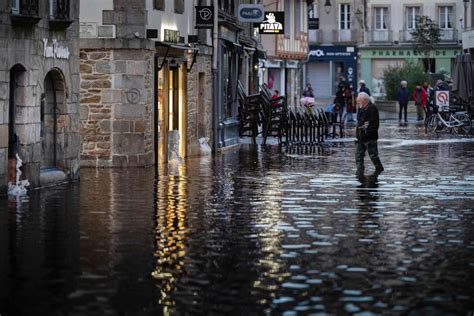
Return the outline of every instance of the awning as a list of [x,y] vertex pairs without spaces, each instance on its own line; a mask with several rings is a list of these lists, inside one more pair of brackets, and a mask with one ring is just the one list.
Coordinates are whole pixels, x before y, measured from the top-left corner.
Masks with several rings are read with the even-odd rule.
[[200,49],[190,46],[190,45],[175,43],[170,43],[158,41],[155,41],[155,47],[164,47],[173,49],[193,51],[197,51]]
[[183,51],[184,52],[185,51],[189,53],[193,53],[193,59],[190,67],[188,69],[187,67],[187,72],[190,72],[196,60],[197,55],[199,51],[199,49],[186,44],[170,43],[169,43],[157,41],[155,43],[155,47],[158,48],[166,48],[166,51],[163,57],[163,60],[161,64],[158,68],[158,71],[162,69],[166,61],[171,57],[173,57],[169,55],[171,49]]
[[244,50],[246,50],[250,52],[255,52],[256,50],[256,49],[251,47],[243,46]]

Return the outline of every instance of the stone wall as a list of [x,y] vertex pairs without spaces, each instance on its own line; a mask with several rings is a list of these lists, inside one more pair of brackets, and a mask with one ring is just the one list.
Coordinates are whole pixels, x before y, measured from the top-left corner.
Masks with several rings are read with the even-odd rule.
[[[47,6],[40,5],[39,16],[43,18],[35,25],[28,27],[21,24],[12,25],[9,5],[11,1],[1,1],[0,8],[0,193],[5,193],[8,177],[7,173],[8,157],[10,86],[10,71],[16,74],[13,81],[15,88],[15,106],[16,112],[14,130],[18,138],[17,152],[24,163],[23,170],[23,178],[28,179],[33,188],[41,185],[40,178],[41,166],[44,161],[44,139],[41,133],[41,105],[42,99],[47,98],[46,102],[52,102],[46,87],[50,78],[54,78],[57,86],[61,86],[62,91],[58,92],[57,135],[56,143],[57,167],[63,170],[68,179],[77,179],[79,175],[79,113],[78,109],[79,95],[79,49],[77,40],[79,27],[78,22],[79,2],[71,2],[70,18],[74,21],[66,30],[49,30],[49,14]],[[56,40],[59,45],[69,50],[69,58],[57,58],[57,56],[45,56],[44,39],[48,41],[46,45],[52,47],[52,41]]]
[[81,156],[81,165],[87,167],[128,167],[147,166],[153,164],[153,57],[153,52],[147,49],[112,48],[108,49],[81,49],[81,137],[82,141]]
[[[201,46],[197,59],[192,69],[188,74],[187,99],[187,125],[188,148],[187,153],[188,157],[199,156],[200,150],[198,139],[202,137],[208,137],[210,146],[212,147],[213,102],[212,75],[212,52]],[[188,55],[188,65],[191,65],[192,57]],[[201,84],[205,86],[200,87],[200,80],[203,80]]]

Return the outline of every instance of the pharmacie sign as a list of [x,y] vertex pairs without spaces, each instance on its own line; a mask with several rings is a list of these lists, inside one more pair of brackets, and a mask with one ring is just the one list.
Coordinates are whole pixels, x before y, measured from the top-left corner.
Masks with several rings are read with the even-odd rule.
[[[371,56],[374,57],[416,57],[420,56],[422,57],[429,56],[428,53],[421,53],[423,52],[418,53],[413,50],[372,50],[371,52]],[[451,56],[455,56],[460,52],[456,50],[433,50],[430,55],[433,57]]]
[[284,23],[285,19],[284,12],[266,12],[265,15],[265,20],[262,22],[258,24],[259,32],[259,34],[284,34]]
[[68,60],[70,55],[70,53],[68,48],[69,47],[60,45],[58,41],[55,39],[52,40],[51,45],[49,44],[49,40],[45,38],[43,40],[43,54],[45,58],[50,58],[63,59]]

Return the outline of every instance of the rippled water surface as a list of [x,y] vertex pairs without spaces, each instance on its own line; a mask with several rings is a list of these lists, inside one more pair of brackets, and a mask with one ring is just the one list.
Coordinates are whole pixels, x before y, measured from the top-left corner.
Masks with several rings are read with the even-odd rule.
[[[385,172],[378,177],[370,175],[357,180],[353,159],[355,147],[351,140],[331,143],[319,148],[303,148],[282,152],[276,145],[256,149],[248,144],[215,158],[192,159],[183,165],[159,169],[157,178],[153,169],[97,170],[82,169],[82,182],[33,192],[24,200],[0,200],[0,315],[65,315],[248,314],[353,314],[464,315],[474,311],[474,139],[442,135],[438,138],[425,136],[420,128],[412,126],[402,130],[393,125],[384,125],[379,146]],[[369,173],[374,168],[366,161]]]

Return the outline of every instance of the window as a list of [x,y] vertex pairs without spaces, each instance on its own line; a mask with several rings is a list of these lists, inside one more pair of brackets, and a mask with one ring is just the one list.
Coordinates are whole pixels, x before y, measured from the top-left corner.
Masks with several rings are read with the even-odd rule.
[[374,19],[375,24],[374,26],[375,30],[387,30],[389,25],[388,20],[388,8],[380,7],[382,8],[375,8],[374,11],[375,16]]
[[347,30],[351,28],[350,22],[351,24],[350,15],[350,4],[340,4],[340,29],[343,30]]
[[442,29],[453,29],[452,25],[453,15],[452,17],[453,11],[453,7],[451,6],[442,6],[440,7],[439,8],[439,27]]
[[303,20],[301,17],[301,7],[302,5],[301,0],[296,0],[295,3],[295,18],[296,16],[295,23],[295,29],[297,36],[300,32],[301,34],[301,25]]
[[20,0],[11,0],[11,10],[12,14],[20,14]]
[[39,0],[6,0],[10,2],[11,9],[11,13],[14,15],[33,16],[38,16],[39,12]]
[[[287,29],[291,29],[291,0],[285,0],[284,6],[285,16],[285,26]],[[288,32],[287,32],[288,34],[290,33]]]
[[156,10],[160,10],[164,11],[165,9],[165,0],[153,0],[154,8]]
[[319,18],[318,4],[317,3],[313,3],[313,4],[308,6],[308,16],[310,19],[314,19]]
[[49,3],[50,8],[49,12],[50,16],[51,17],[57,20],[67,20],[69,17],[69,0],[50,0]]
[[184,0],[175,0],[174,2],[175,6],[174,9],[175,13],[181,14],[184,13],[185,7]]
[[218,3],[219,8],[223,11],[225,12],[233,15],[234,14],[235,0],[219,0]]
[[414,29],[417,27],[418,21],[420,14],[420,7],[407,7],[406,16],[407,25],[407,29]]

